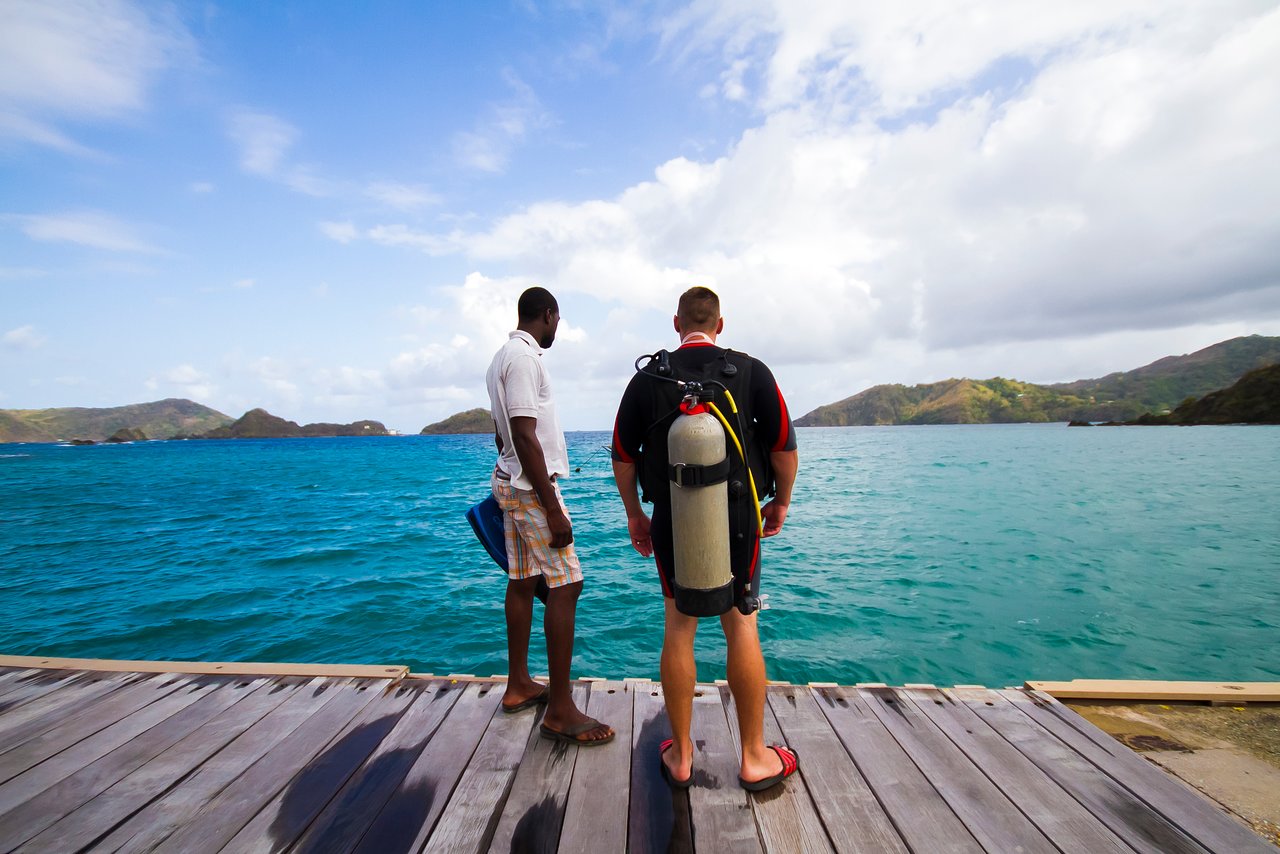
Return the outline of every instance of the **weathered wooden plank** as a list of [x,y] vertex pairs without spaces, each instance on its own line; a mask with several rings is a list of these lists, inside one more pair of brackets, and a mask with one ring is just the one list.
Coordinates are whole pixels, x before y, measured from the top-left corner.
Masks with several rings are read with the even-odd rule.
[[1001,692],[1026,714],[1064,740],[1070,739],[1071,746],[1119,782],[1189,836],[1213,851],[1262,852],[1274,850],[1247,827],[1212,804],[1200,794],[1135,753],[1050,697],[1017,690]]
[[818,688],[819,706],[899,831],[903,839],[913,851],[981,853],[981,846],[898,744],[853,688]]
[[408,695],[412,703],[391,732],[379,744],[366,762],[310,826],[297,843],[297,851],[351,851],[403,781],[424,747],[461,694],[460,690],[449,690],[447,680],[409,680],[398,685],[397,691]]
[[[147,711],[158,710],[162,704],[183,699],[189,700],[186,705],[148,728],[132,733],[128,740],[23,802],[22,807],[0,815],[0,850],[10,850],[32,838],[93,798],[240,700],[258,686],[222,677],[209,679],[209,685],[176,694],[149,707]],[[19,783],[34,774],[29,772],[11,783]],[[57,764],[62,757],[56,757],[45,765]]]
[[81,850],[110,831],[184,777],[198,769],[203,762],[291,696],[290,690],[275,690],[279,683],[288,682],[294,691],[306,681],[297,677],[286,677],[282,680],[260,679],[249,694],[177,743],[76,810],[23,846],[19,851]]
[[1107,699],[1122,700],[1135,703],[1150,702],[1158,703],[1180,701],[1231,703],[1264,702],[1280,702],[1280,682],[1220,682],[1076,679],[1069,681],[1027,681],[1024,687],[1063,699]]
[[907,854],[908,850],[891,821],[819,707],[812,688],[793,686],[775,686],[768,689],[770,711],[774,714],[787,743],[800,751],[801,772],[832,844],[838,852]]
[[91,676],[65,684],[57,691],[16,708],[0,713],[0,752],[6,751],[28,739],[61,725],[65,719],[75,714],[84,706],[126,685],[139,680],[135,674],[111,674]]
[[1029,854],[1055,854],[1056,850],[1043,833],[1030,822],[987,777],[908,700],[899,696],[894,688],[862,688],[858,694],[983,847],[989,851],[1017,851]]
[[249,854],[284,851],[294,843],[396,726],[415,698],[414,692],[383,684],[369,687],[376,697],[335,735],[331,733],[327,745],[290,778],[281,791],[262,808],[221,850],[227,854]]
[[[532,854],[553,854],[557,850],[568,792],[580,748],[544,738],[535,734],[528,742],[504,804],[488,850],[492,852],[520,851]],[[572,690],[575,707],[585,708],[589,696],[590,683],[574,683]],[[604,750],[609,746],[603,745],[588,750]]]
[[179,854],[199,850],[216,850],[225,845],[310,762],[320,753],[347,724],[375,700],[388,685],[382,681],[357,680],[349,685],[338,687],[334,698],[300,724],[265,756],[255,763],[203,806],[194,818],[160,844],[155,850]]
[[7,780],[125,718],[137,711],[190,683],[190,676],[161,675],[132,683],[86,704],[56,728],[27,739],[0,754],[0,781]]
[[[13,776],[0,786],[0,816],[25,803],[60,781],[115,750],[162,721],[186,708],[214,689],[217,685],[208,682],[185,684],[129,715],[55,754],[50,754],[37,764]],[[5,756],[27,753],[21,746]],[[45,752],[26,755],[28,759]]]
[[520,760],[533,739],[540,739],[536,726],[543,715],[541,707],[535,714],[493,714],[486,730],[445,807],[423,850],[434,852],[482,852],[488,849],[519,766]]
[[928,689],[899,689],[898,696],[907,698],[977,766],[981,768],[1010,800],[1058,847],[1067,851],[1085,851],[1097,854],[1129,854],[1132,850],[1031,761],[974,714],[970,709],[944,691]]
[[693,831],[688,790],[672,790],[661,775],[659,753],[660,743],[671,736],[670,724],[666,714],[661,684],[652,682],[632,682],[634,691],[632,752],[628,830],[628,850],[634,854],[657,854],[661,852],[693,852]]
[[275,690],[290,694],[285,701],[221,750],[204,761],[196,772],[113,831],[98,847],[104,851],[150,851],[168,836],[195,819],[203,807],[298,728],[301,724],[344,693],[352,681],[344,678],[315,677],[300,687],[282,683]]
[[38,669],[8,666],[0,667],[0,696],[2,696],[8,685],[25,676],[37,673]]
[[1202,854],[1205,850],[1116,782],[1022,712],[997,692],[986,689],[957,687],[951,693],[1075,798],[1128,845],[1143,854],[1162,854],[1166,852],[1185,854]]
[[429,740],[400,784],[360,840],[357,851],[366,854],[420,850],[444,809],[456,785],[498,708],[503,692],[502,684],[476,682],[442,686],[445,697],[456,695],[453,705],[444,719]]
[[627,850],[628,800],[620,795],[627,790],[631,773],[631,756],[634,683],[610,681],[593,682],[586,712],[613,727],[616,735],[610,744],[579,750],[567,799],[559,847],[560,854],[621,854]]
[[38,699],[54,693],[63,688],[87,678],[84,672],[37,671],[33,675],[23,679],[8,688],[0,697],[0,715],[7,715]]
[[166,661],[139,661],[28,656],[0,655],[0,664],[40,668],[48,670],[69,670],[104,672],[117,671],[141,673],[178,673],[197,675],[342,677],[365,679],[401,679],[408,675],[408,668],[402,665],[359,665],[292,663]]
[[[760,840],[766,851],[811,852],[822,854],[833,850],[810,795],[804,767],[800,772],[773,789],[747,796],[753,810]],[[741,757],[742,747],[736,702],[727,684],[720,684],[719,689],[735,753]],[[769,704],[766,696],[763,712],[764,738],[766,744],[788,744]],[[778,686],[769,690],[785,690],[785,686]]]
[[756,830],[750,797],[738,784],[740,763],[719,691],[712,686],[699,686],[695,690],[691,731],[694,743],[693,774],[694,785],[688,790],[695,838],[714,839],[717,851],[758,852],[762,850]]

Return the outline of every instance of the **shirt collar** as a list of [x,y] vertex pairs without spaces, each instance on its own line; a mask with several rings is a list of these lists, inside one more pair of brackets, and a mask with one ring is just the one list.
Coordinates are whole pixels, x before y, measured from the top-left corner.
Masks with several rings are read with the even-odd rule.
[[519,338],[529,344],[536,354],[540,355],[544,352],[538,343],[531,334],[523,330],[517,329],[509,333],[509,339]]

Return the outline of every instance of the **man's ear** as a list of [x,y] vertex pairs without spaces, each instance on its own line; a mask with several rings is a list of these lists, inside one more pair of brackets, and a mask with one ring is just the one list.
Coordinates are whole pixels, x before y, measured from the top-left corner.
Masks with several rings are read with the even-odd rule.
[[722,315],[717,321],[716,334],[719,335],[722,333],[724,324],[724,319]]
[[673,315],[673,327],[677,335],[683,335],[680,325],[679,315]]

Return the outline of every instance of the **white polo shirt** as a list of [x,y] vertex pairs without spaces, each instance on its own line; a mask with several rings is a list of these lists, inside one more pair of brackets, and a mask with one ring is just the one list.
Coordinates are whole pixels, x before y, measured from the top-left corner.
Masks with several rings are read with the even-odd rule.
[[568,474],[567,449],[552,397],[549,375],[542,361],[543,350],[529,333],[518,330],[509,333],[509,340],[495,355],[488,370],[486,379],[492,415],[504,447],[497,464],[499,470],[510,476],[513,487],[530,491],[534,487],[524,473],[512,442],[510,419],[518,416],[536,418],[536,435],[545,458],[548,475],[563,476]]

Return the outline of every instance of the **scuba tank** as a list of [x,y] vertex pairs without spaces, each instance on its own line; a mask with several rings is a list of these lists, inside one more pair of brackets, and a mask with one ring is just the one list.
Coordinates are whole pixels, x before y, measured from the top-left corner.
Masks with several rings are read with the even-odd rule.
[[698,400],[703,390],[698,383],[687,383],[680,413],[669,428],[667,440],[674,553],[674,604],[681,613],[697,617],[722,615],[734,606],[734,579],[731,571],[727,480],[730,467],[724,431],[719,420]]

